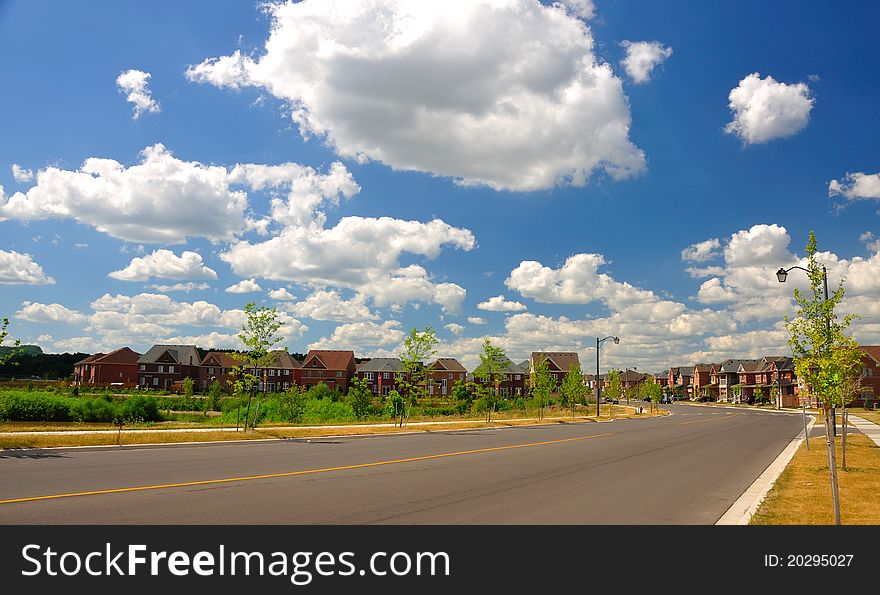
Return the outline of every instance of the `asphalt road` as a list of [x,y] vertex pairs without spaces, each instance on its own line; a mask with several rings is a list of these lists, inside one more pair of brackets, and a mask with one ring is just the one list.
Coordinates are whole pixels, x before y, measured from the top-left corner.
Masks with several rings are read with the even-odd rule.
[[5,524],[264,524],[713,524],[803,428],[800,415],[677,405],[669,407],[673,415],[660,418],[561,424],[494,429],[372,436],[168,446],[0,451],[0,523]]

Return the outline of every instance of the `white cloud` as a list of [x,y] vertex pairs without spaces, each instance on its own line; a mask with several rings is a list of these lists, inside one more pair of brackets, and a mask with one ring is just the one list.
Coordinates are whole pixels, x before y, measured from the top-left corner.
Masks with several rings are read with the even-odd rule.
[[867,231],[860,235],[859,240],[865,243],[868,249],[874,252],[880,252],[880,238],[875,237],[873,233],[869,231]]
[[158,102],[152,98],[148,84],[151,74],[140,70],[131,69],[122,73],[117,77],[116,82],[120,92],[127,94],[126,100],[134,105],[133,115],[133,119],[137,120],[144,113],[156,113],[160,112],[160,106]]
[[364,296],[358,295],[349,300],[344,300],[338,291],[316,290],[304,300],[288,305],[289,311],[295,315],[325,321],[349,322],[375,320],[379,318],[376,314],[372,313],[366,305]]
[[292,294],[285,288],[278,288],[280,289],[270,290],[268,293],[269,297],[275,300],[284,301],[291,301],[296,299],[296,296]]
[[872,174],[866,174],[862,172],[847,173],[841,181],[833,180],[829,183],[828,195],[831,196],[839,195],[849,200],[869,199],[880,200],[880,173]]
[[201,283],[187,282],[185,283],[178,283],[169,285],[161,284],[157,284],[147,285],[148,288],[165,293],[169,292],[182,291],[188,293],[194,291],[202,291],[210,288],[210,285],[206,283]]
[[452,314],[458,312],[466,290],[452,283],[434,284],[425,269],[417,264],[401,267],[400,258],[404,252],[435,258],[445,244],[470,251],[477,243],[469,230],[452,227],[439,219],[426,223],[388,218],[343,217],[333,228],[324,228],[318,219],[308,226],[288,226],[277,235],[263,242],[253,243],[243,241],[235,243],[219,257],[229,264],[236,274],[243,277],[260,277],[277,281],[307,282],[318,287],[328,286],[351,289],[371,299],[378,307],[418,300],[437,303]]
[[706,267],[689,267],[684,270],[693,278],[701,278],[720,275],[724,274],[724,268],[717,266],[710,266]]
[[140,164],[127,167],[112,159],[88,158],[79,170],[71,171],[50,167],[37,173],[37,184],[24,193],[18,192],[7,198],[0,192],[0,221],[12,218],[23,220],[72,219],[114,237],[133,242],[181,244],[189,237],[204,237],[212,241],[231,240],[250,229],[265,233],[270,220],[266,217],[256,220],[248,216],[248,193],[232,185],[246,185],[255,190],[290,188],[287,204],[282,199],[273,199],[273,213],[281,219],[281,205],[313,204],[317,193],[332,201],[335,192],[350,193],[357,188],[343,166],[334,163],[328,175],[317,174],[313,169],[289,163],[277,165],[238,164],[228,171],[225,167],[178,159],[160,143],[142,150]]
[[738,296],[734,291],[722,286],[722,280],[716,277],[706,281],[700,286],[697,297],[698,301],[704,304],[718,304],[735,302]]
[[190,251],[185,251],[178,257],[171,250],[159,249],[144,257],[135,257],[128,266],[123,269],[109,273],[109,277],[124,281],[145,281],[151,278],[161,278],[175,280],[190,280],[217,279],[216,272],[204,265],[200,254]]
[[32,181],[34,176],[32,170],[22,168],[17,164],[12,164],[11,168],[14,180],[19,183],[23,183]]
[[16,313],[16,317],[25,321],[41,323],[58,323],[77,324],[85,321],[86,317],[79,312],[69,309],[59,303],[45,304],[26,301],[22,303],[22,308]]
[[619,44],[626,49],[626,56],[621,62],[627,73],[635,83],[642,84],[650,80],[653,69],[672,55],[673,51],[671,47],[665,47],[659,42],[648,42],[644,41],[636,42],[625,40]]
[[457,336],[461,336],[465,328],[461,325],[456,323],[450,323],[443,326],[452,333]]
[[718,239],[714,238],[690,245],[681,252],[681,258],[683,261],[696,262],[704,262],[716,258],[721,254],[717,251],[720,249],[720,243]]
[[86,243],[74,243],[74,248],[79,249],[84,249],[88,248],[89,245]]
[[34,285],[55,284],[55,279],[45,274],[41,266],[34,261],[31,255],[19,253],[14,251],[8,251],[0,250],[0,284],[21,284]]
[[522,311],[526,309],[525,305],[519,302],[506,300],[503,294],[491,298],[484,302],[477,304],[477,308],[485,311],[504,312],[513,312]]
[[486,320],[480,317],[476,317],[472,316],[471,317],[467,317],[467,321],[471,324],[478,325],[482,325],[486,324]]
[[262,288],[252,279],[247,279],[224,289],[228,293],[240,294],[258,292],[262,291]]
[[405,337],[405,333],[398,328],[402,325],[398,321],[390,320],[379,324],[372,322],[357,322],[339,325],[330,337],[323,338],[309,345],[309,349],[350,349],[360,354],[370,348],[375,348],[400,343]]
[[779,138],[791,137],[808,125],[810,112],[815,101],[811,96],[809,87],[804,83],[788,84],[777,82],[771,75],[761,80],[759,72],[745,76],[729,94],[729,106],[733,114],[733,119],[725,128],[726,133],[735,134],[747,145],[763,143]]
[[586,20],[590,19],[594,16],[595,10],[595,6],[593,0],[562,0],[558,3],[566,8],[573,15]]
[[292,118],[303,136],[323,136],[339,155],[349,158],[380,161],[397,170],[415,170],[500,189],[527,191],[550,188],[561,183],[582,186],[596,170],[620,179],[637,174],[645,168],[644,153],[630,142],[631,115],[621,84],[609,65],[595,58],[591,30],[580,18],[592,15],[592,3],[581,0],[546,6],[532,0],[475,1],[460,0],[451,4],[394,0],[349,1],[308,0],[267,5],[274,24],[264,50],[256,59],[236,51],[228,56],[209,59],[186,70],[188,79],[231,89],[254,85],[289,103]]
[[725,260],[728,265],[739,266],[749,266],[760,265],[779,266],[791,258],[788,248],[790,238],[785,228],[775,224],[760,224],[752,226],[749,230],[741,230],[732,235],[724,251]]

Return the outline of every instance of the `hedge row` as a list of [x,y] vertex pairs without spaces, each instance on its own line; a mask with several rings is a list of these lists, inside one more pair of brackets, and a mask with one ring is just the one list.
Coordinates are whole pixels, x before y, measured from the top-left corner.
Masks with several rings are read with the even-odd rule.
[[114,402],[106,398],[62,397],[38,394],[8,394],[0,395],[0,421],[34,421],[55,422],[76,421],[80,422],[149,421],[162,421],[157,402],[154,397],[136,396],[119,403]]

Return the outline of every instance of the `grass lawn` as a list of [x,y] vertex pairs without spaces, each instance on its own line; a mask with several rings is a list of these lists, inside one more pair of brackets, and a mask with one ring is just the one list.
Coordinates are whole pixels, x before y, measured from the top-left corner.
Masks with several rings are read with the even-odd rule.
[[880,411],[871,411],[863,409],[852,409],[848,412],[853,415],[856,415],[866,420],[874,423],[880,425]]
[[[751,525],[833,525],[833,513],[826,447],[824,437],[811,440],[809,452],[803,444],[775,484],[750,521]],[[847,433],[847,471],[840,470],[840,435],[836,438],[839,486],[842,525],[880,525],[880,448],[862,434]]]
[[[150,429],[168,429],[184,427],[199,428],[199,424],[159,423],[142,427],[144,431],[102,434],[88,433],[88,430],[109,430],[116,429],[110,424],[66,424],[61,423],[41,424],[33,422],[5,422],[0,425],[0,432],[25,432],[59,430],[86,430],[75,435],[42,435],[36,434],[0,435],[0,449],[111,445],[150,444],[238,440],[299,438],[359,434],[380,434],[404,431],[443,431],[470,428],[500,427],[591,420],[580,413],[577,417],[563,416],[559,410],[553,410],[541,420],[533,419],[529,420],[517,419],[510,416],[493,416],[492,423],[486,423],[484,419],[456,420],[461,423],[444,423],[442,418],[433,418],[438,423],[422,426],[408,425],[403,428],[388,425],[369,427],[347,427],[322,428],[318,427],[295,427],[264,424],[249,432],[216,431],[217,425],[204,425],[205,432],[151,432]],[[665,415],[664,411],[637,415],[623,407],[602,406],[602,419],[607,420],[614,419],[638,418]]]

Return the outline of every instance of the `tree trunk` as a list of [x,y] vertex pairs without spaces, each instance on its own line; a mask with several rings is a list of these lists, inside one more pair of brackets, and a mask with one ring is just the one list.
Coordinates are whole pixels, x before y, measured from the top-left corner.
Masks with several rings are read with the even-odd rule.
[[258,415],[260,406],[261,398],[258,396],[256,405],[255,410],[255,414],[253,420],[251,424],[251,428],[254,429],[258,418]]
[[831,416],[830,406],[825,406],[825,420],[826,442],[832,494],[832,500],[834,516],[834,525],[841,525],[841,518],[839,498],[838,479],[837,474],[834,437],[832,428],[833,420]]
[[847,428],[847,422],[848,412],[844,403],[841,413],[842,429],[842,442],[841,467],[843,471],[847,471],[846,458],[846,450]]
[[249,396],[244,423],[244,431],[247,432],[249,419],[249,414],[251,403],[253,396],[253,390],[249,391]]

